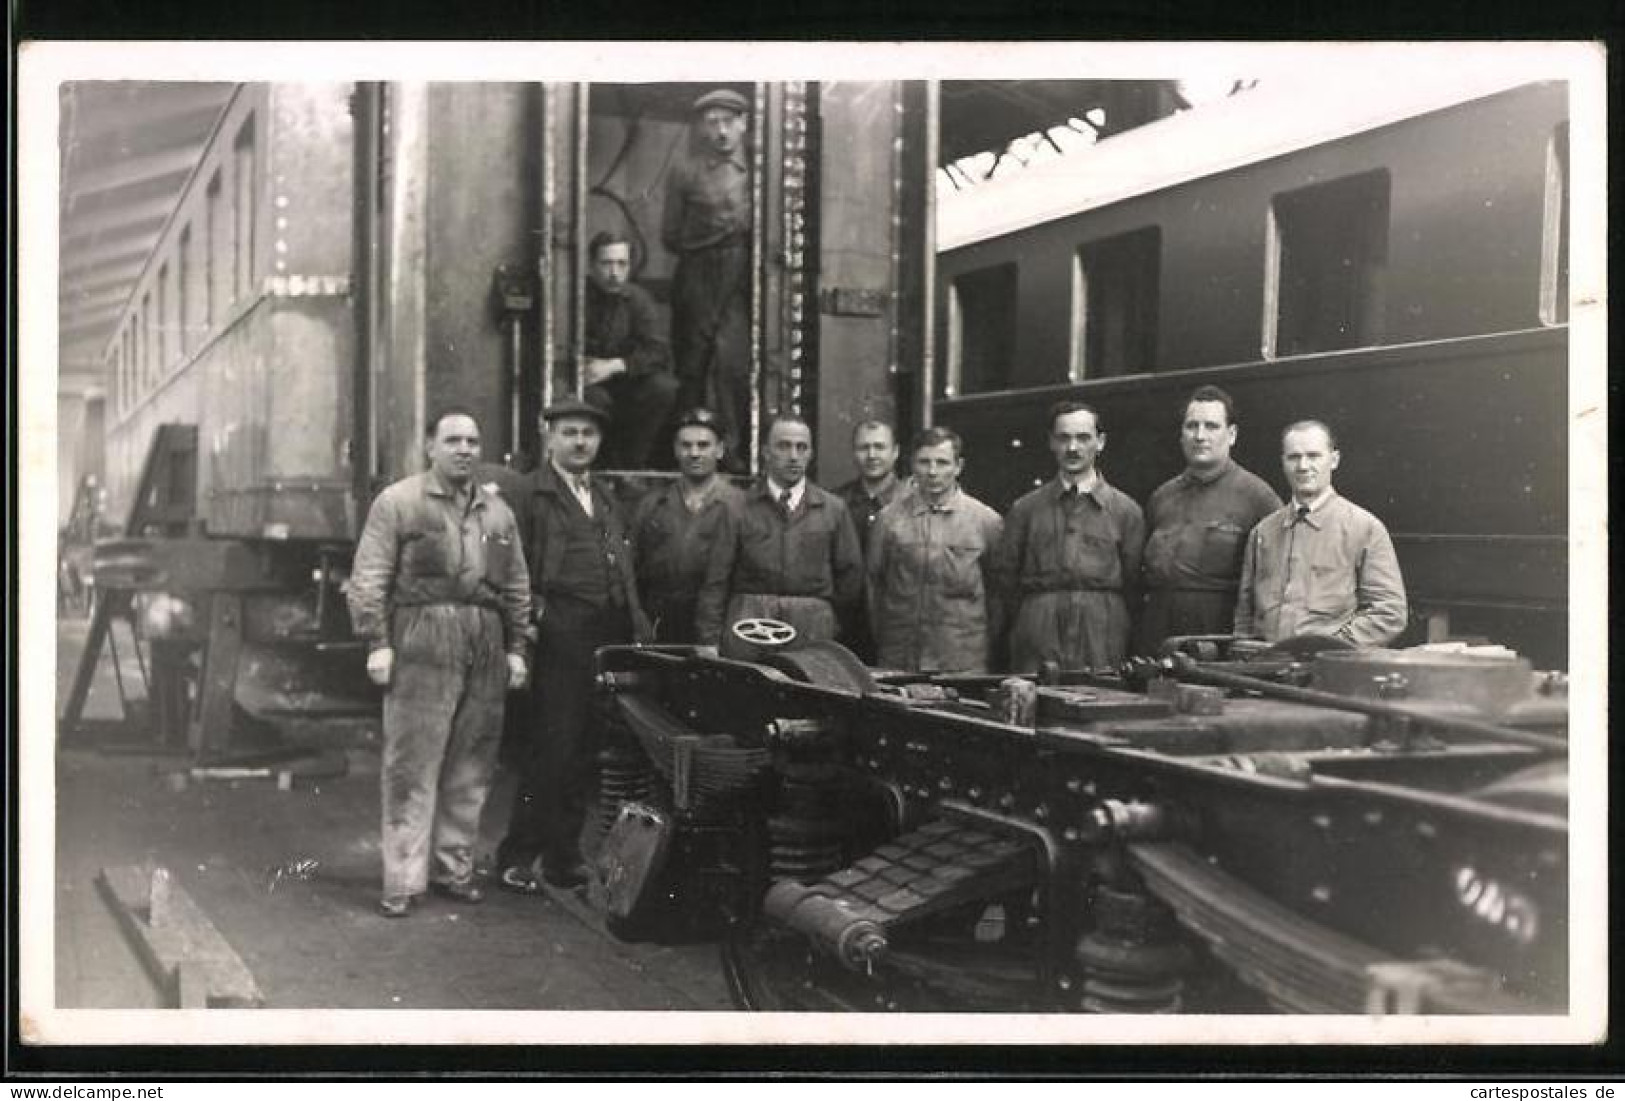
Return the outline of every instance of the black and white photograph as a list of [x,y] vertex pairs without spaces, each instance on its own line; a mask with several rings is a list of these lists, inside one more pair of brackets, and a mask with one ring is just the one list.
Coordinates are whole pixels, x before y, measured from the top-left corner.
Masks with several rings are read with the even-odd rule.
[[1587,1044],[1607,1036],[1605,51],[1589,43],[372,43],[33,44],[20,53],[19,963],[25,1045]]

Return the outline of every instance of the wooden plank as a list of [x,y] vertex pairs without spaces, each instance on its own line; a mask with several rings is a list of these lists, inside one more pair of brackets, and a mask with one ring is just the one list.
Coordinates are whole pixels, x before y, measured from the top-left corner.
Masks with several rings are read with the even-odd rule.
[[242,600],[236,593],[216,592],[210,595],[210,625],[199,690],[201,697],[190,740],[191,747],[198,756],[223,753],[230,741],[234,697],[238,666],[242,648],[241,620]]
[[265,1004],[263,995],[245,964],[195,901],[165,869],[142,866],[103,867],[97,883],[131,938],[154,980],[169,993],[173,1005],[184,1008],[221,1007],[251,1008]]

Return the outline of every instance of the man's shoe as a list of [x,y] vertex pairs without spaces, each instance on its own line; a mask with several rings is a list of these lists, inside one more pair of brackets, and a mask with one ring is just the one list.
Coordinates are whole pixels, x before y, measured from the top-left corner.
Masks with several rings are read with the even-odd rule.
[[413,906],[414,900],[413,896],[407,895],[392,895],[381,898],[377,905],[378,913],[387,918],[403,918],[408,916]]
[[562,890],[574,890],[583,886],[588,882],[589,874],[586,865],[579,860],[575,860],[561,864],[544,863],[543,878],[547,883]]
[[539,895],[542,889],[537,877],[528,865],[512,865],[503,869],[496,881],[499,887],[512,893],[530,896]]
[[484,891],[471,879],[456,881],[438,881],[431,883],[431,890],[435,893],[452,900],[467,904],[478,904],[484,901]]

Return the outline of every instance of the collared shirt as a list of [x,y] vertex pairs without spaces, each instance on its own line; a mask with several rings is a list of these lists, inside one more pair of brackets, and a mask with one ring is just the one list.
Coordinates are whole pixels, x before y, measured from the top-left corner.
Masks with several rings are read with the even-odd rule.
[[728,597],[749,594],[818,598],[829,602],[839,614],[856,608],[864,591],[864,564],[853,526],[843,502],[835,495],[803,479],[801,503],[787,515],[779,503],[775,486],[766,478],[746,495],[735,525],[735,536],[722,559],[728,584],[703,593],[696,617],[701,639],[715,643],[720,637]]
[[355,632],[375,649],[390,645],[394,609],[427,604],[470,604],[495,608],[503,615],[507,651],[523,655],[527,643],[530,614],[530,581],[514,514],[495,491],[472,484],[459,491],[432,470],[397,481],[380,493],[371,506],[356,551],[346,595]]
[[873,530],[867,560],[872,628],[877,641],[879,665],[889,668],[919,671],[973,672],[988,669],[990,640],[999,617],[989,608],[991,559],[1003,531],[1003,522],[994,510],[955,487],[937,504],[918,493],[903,496],[882,510]]
[[1241,576],[1234,625],[1236,635],[1276,641],[1302,634],[1334,635],[1361,647],[1383,646],[1399,635],[1406,625],[1408,609],[1402,576],[1389,534],[1379,519],[1331,490],[1312,503],[1309,513],[1300,519],[1296,500],[1261,520],[1249,536]]
[[577,476],[566,470],[555,461],[550,460],[550,464],[557,475],[561,484],[570,491],[588,517],[594,516],[594,510],[592,488],[589,474],[584,472]]
[[1064,482],[1059,478],[1021,497],[1009,511],[996,559],[996,574],[1012,608],[1023,594],[1078,590],[1120,591],[1137,583],[1144,541],[1144,521],[1140,506],[1097,473],[1093,486],[1066,497]]
[[[604,595],[603,582],[609,583],[608,599],[617,603],[623,597],[632,609],[635,627],[641,617],[630,540],[607,482],[592,478],[587,489],[592,498],[592,513],[586,514],[573,487],[550,461],[528,474],[516,503],[538,616],[544,611],[546,598],[562,594],[591,600]],[[585,515],[595,548],[590,563],[582,553],[582,525],[576,518]]]
[[1070,490],[1075,490],[1079,493],[1090,493],[1100,484],[1101,478],[1098,469],[1092,468],[1081,477],[1072,479],[1065,471],[1058,472],[1057,478],[1061,485],[1063,494]]
[[806,491],[807,482],[804,478],[793,487],[784,487],[768,476],[766,482],[769,493],[775,502],[785,505],[785,493],[788,492],[789,496],[787,507],[792,512],[799,508]]
[[626,284],[617,292],[609,292],[590,279],[587,283],[585,318],[585,353],[588,357],[624,360],[627,377],[639,377],[670,369],[671,359],[656,307],[647,292],[633,284]]
[[748,238],[751,220],[750,171],[742,150],[726,157],[703,150],[673,169],[666,190],[661,233],[662,241],[669,251],[680,254]]
[[1235,593],[1248,535],[1260,520],[1282,506],[1280,499],[1262,479],[1228,459],[1221,467],[1208,473],[1190,468],[1159,486],[1150,497],[1146,510],[1149,533],[1144,556],[1144,576],[1148,589]]
[[[693,508],[678,482],[646,494],[639,504],[631,527],[637,578],[650,616],[666,614],[666,604],[696,605],[708,584],[724,588],[717,602],[725,598],[726,577],[722,560],[735,535],[736,518],[745,494],[721,478],[715,478]],[[691,633],[693,624],[668,625]]]
[[871,492],[860,477],[844,484],[835,491],[846,504],[851,515],[862,547],[867,551],[872,529],[881,511],[901,496],[907,485],[893,472],[888,472],[876,492]]

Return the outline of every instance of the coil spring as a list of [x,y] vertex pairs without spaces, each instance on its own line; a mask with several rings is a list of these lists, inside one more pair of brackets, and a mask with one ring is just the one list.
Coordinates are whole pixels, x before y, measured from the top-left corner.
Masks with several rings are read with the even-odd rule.
[[595,836],[602,839],[613,825],[624,803],[649,801],[655,790],[655,776],[641,757],[610,747],[599,756],[599,792],[593,826]]
[[1096,1013],[1174,1013],[1183,1007],[1184,982],[1182,977],[1192,962],[1188,949],[1176,939],[1174,922],[1168,911],[1153,899],[1141,893],[1102,887],[1097,890],[1095,900],[1096,929],[1079,940],[1074,955],[1084,970],[1081,1009]]
[[770,873],[776,878],[808,879],[834,872],[843,866],[842,825],[835,807],[835,790],[827,777],[819,774],[802,779],[786,777],[781,791],[779,812],[768,819]]

